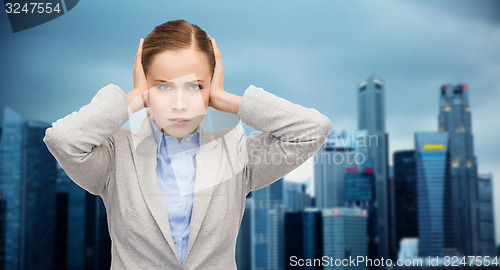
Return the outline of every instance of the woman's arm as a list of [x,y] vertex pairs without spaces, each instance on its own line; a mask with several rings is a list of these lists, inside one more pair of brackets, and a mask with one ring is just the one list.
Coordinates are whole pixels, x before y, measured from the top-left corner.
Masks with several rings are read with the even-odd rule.
[[261,88],[251,85],[245,92],[239,106],[238,115],[241,121],[257,130],[263,132],[256,135],[246,136],[248,163],[244,172],[244,180],[247,184],[248,192],[259,189],[271,184],[292,171],[306,161],[317,152],[325,141],[332,127],[329,118],[312,108],[307,108],[296,104],[265,91]]
[[144,40],[141,38],[136,54],[133,72],[134,89],[126,94],[117,86],[113,84],[109,84],[99,90],[90,103],[80,108],[80,110],[54,122],[51,127],[47,129],[43,141],[70,178],[76,183],[90,193],[96,195],[103,195],[106,191],[114,164],[115,141],[113,135],[118,132],[123,124],[128,121],[132,114],[147,106],[146,101],[148,96],[147,83],[143,70],[141,57]]
[[120,88],[113,84],[109,84],[99,90],[90,103],[80,108],[79,112],[74,112],[56,121],[46,131],[43,141],[64,170],[72,180],[91,194],[104,195],[112,171],[114,160],[114,140],[112,135],[118,132],[123,124],[128,121],[132,113],[128,98]]
[[242,97],[223,91],[213,92],[213,102],[219,104],[219,109],[224,111],[237,113],[241,121],[257,130],[263,132],[257,135],[245,136],[240,137],[240,144],[246,141],[246,149],[248,157],[248,161],[243,171],[243,180],[248,192],[262,188],[267,186],[289,173],[306,161],[317,152],[325,141],[332,127],[329,118],[312,108],[307,108],[296,104],[265,91],[261,88],[252,85],[246,89]]

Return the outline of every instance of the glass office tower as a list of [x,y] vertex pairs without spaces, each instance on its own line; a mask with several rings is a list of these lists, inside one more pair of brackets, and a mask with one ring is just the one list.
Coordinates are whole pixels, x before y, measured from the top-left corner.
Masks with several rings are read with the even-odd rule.
[[379,257],[389,258],[389,235],[388,182],[388,167],[387,140],[385,124],[385,86],[384,81],[380,78],[372,75],[358,85],[358,130],[366,130],[371,137],[375,135],[378,139],[378,144],[371,144],[368,148],[368,159],[373,159],[375,162],[375,180],[377,205],[378,237],[378,245],[377,243]]
[[252,258],[251,263],[252,270],[260,270],[269,269],[284,270],[284,216],[285,212],[284,199],[284,180],[281,178],[270,185],[260,189],[252,191],[252,199],[253,203],[251,209],[251,254]]
[[446,84],[441,87],[440,95],[439,126],[439,131],[444,132],[446,131],[449,135],[449,144],[448,148],[450,153],[451,168],[450,177],[451,177],[452,201],[451,210],[455,229],[454,234],[454,242],[459,253],[463,255],[479,255],[479,232],[477,210],[478,205],[477,198],[477,162],[474,154],[470,107],[468,93],[469,90],[467,84],[461,84],[453,86]]
[[314,156],[315,161],[314,166],[315,196],[316,202],[315,207],[322,209],[340,206],[345,206],[345,199],[344,190],[346,168],[363,164],[367,161],[368,144],[370,144],[370,139],[375,144],[375,139],[369,137],[366,130],[356,131],[338,130],[332,130],[328,135],[327,139],[318,152]]
[[253,202],[253,198],[250,196],[248,196],[246,201],[244,213],[237,238],[237,242],[235,251],[236,255],[236,259],[237,269],[242,270],[251,270],[251,210]]
[[393,158],[394,183],[395,193],[394,191],[395,201],[394,205],[395,213],[395,239],[397,246],[397,250],[401,250],[399,244],[403,238],[418,238],[418,210],[416,168],[415,150],[394,151]]
[[[337,208],[325,209],[322,210],[323,224],[323,251],[324,255],[333,258],[333,260],[339,259],[340,260],[353,258],[356,259],[358,255],[364,257],[368,256],[368,236],[366,232],[367,222],[367,210],[362,208],[336,207]],[[326,265],[323,269],[349,269],[364,270],[369,268],[364,264],[360,264],[356,266],[347,264],[347,266]]]
[[345,178],[345,192],[346,206],[351,207],[356,207],[366,209],[368,217],[367,220],[366,232],[359,232],[368,235],[368,258],[375,259],[379,258],[378,254],[377,229],[378,229],[377,214],[375,191],[375,177],[373,165],[373,160],[368,160],[364,166],[347,167]]
[[451,198],[450,155],[448,151],[448,132],[416,132],[415,137],[416,160],[417,174],[418,225],[419,251],[419,257],[453,255],[454,251],[453,232],[455,225],[452,218],[451,207]]
[[478,180],[479,202],[479,225],[480,255],[485,256],[496,256],[495,244],[496,246],[495,228],[495,224],[493,206],[494,202],[493,197],[493,186],[492,188],[493,175],[490,173],[486,174],[478,174]]
[[[295,270],[299,268],[304,270],[317,269],[322,269],[321,263],[314,263],[315,259],[320,259],[323,255],[323,235],[321,211],[316,208],[307,208],[302,211],[291,213],[285,213],[285,269]],[[308,260],[314,262],[310,265],[297,266],[293,263],[301,259]]]
[[4,245],[0,256],[4,259],[3,269],[53,269],[55,224],[56,181],[57,173],[56,161],[46,147],[42,140],[45,134],[45,130],[49,125],[44,123],[25,119],[11,109],[7,107],[4,112],[0,142],[0,193],[2,213],[0,226],[3,233],[2,241]]

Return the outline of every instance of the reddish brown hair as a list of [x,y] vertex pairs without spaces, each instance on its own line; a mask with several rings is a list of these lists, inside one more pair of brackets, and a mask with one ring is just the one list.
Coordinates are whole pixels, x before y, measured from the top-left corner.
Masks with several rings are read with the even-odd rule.
[[188,23],[187,21],[180,19],[178,20],[171,20],[155,27],[151,33],[146,36],[143,44],[142,61],[144,73],[147,74],[153,59],[154,55],[168,50],[187,49],[191,47],[207,55],[210,70],[210,74],[213,74],[215,63],[214,53],[211,41],[206,32],[196,25]]

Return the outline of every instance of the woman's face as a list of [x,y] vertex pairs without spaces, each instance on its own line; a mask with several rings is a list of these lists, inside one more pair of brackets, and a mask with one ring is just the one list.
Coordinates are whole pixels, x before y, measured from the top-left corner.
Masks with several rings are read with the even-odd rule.
[[[205,116],[208,106],[211,81],[211,76],[207,56],[199,51],[191,49],[180,49],[173,51],[164,51],[153,56],[151,65],[146,76],[149,89],[149,106],[158,128],[168,135],[180,139],[194,132]],[[189,120],[185,122],[174,121],[173,118],[183,118]]]

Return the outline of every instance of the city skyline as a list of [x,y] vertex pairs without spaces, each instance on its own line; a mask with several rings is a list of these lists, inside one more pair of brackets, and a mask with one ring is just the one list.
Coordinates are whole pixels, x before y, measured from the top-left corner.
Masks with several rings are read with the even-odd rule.
[[[149,5],[131,3],[116,10],[117,3],[82,2],[66,15],[38,27],[14,34],[10,30],[6,14],[0,17],[1,48],[9,53],[4,56],[0,68],[3,74],[2,99],[0,103],[0,120],[4,107],[8,106],[26,118],[50,123],[87,104],[99,89],[109,83],[116,83],[126,92],[132,85],[131,72],[139,38],[147,35],[155,26],[168,20],[182,18],[201,27],[217,40],[223,59],[226,91],[241,95],[249,84],[253,84],[296,103],[317,109],[332,119],[333,130],[356,130],[356,96],[358,84],[372,73],[384,79],[386,96],[386,129],[389,134],[389,157],[394,151],[413,149],[413,132],[438,129],[439,91],[442,84],[465,84],[469,86],[475,149],[480,173],[493,173],[494,191],[500,192],[499,176],[500,146],[495,140],[500,124],[486,117],[498,111],[500,60],[500,25],[498,1],[429,1],[387,1],[360,1],[355,4],[325,1],[312,3],[285,2],[269,3],[257,1],[251,4],[223,4],[198,2],[198,4],[153,2]],[[500,224],[500,198],[495,198],[496,224]],[[143,110],[130,121],[131,128],[145,116]],[[303,173],[297,172],[297,176],[291,175],[289,179],[304,181]],[[312,172],[310,165],[305,165],[308,173]],[[500,232],[496,241],[500,244]]]
[[[253,222],[252,229],[250,234],[252,241],[252,254],[270,248],[269,252],[273,253],[274,255],[265,260],[262,254],[252,257],[252,265],[259,263],[265,263],[261,265],[265,266],[267,261],[272,262],[274,269],[282,269],[282,261],[278,259],[283,257],[283,249],[278,246],[282,244],[283,237],[278,234],[270,232],[279,232],[279,228],[283,228],[283,210],[288,209],[287,211],[297,211],[308,207],[312,201],[310,201],[308,196],[304,196],[305,188],[295,183],[288,182],[283,179],[279,179],[284,181],[278,181],[272,185],[263,189],[257,190],[250,195],[251,199],[246,202],[253,202],[248,205],[251,209],[250,219],[255,221]],[[30,124],[33,121],[26,120],[16,113],[10,110],[7,110],[5,115],[9,116],[1,127],[0,132],[3,135],[0,141],[0,145],[4,147],[2,153],[5,161],[7,159],[11,156],[20,156],[20,153],[30,152],[22,149],[19,151],[5,150],[10,149],[12,141],[18,141],[26,136],[15,135],[21,132],[14,132],[13,127],[18,128],[24,127],[18,123],[28,123],[27,127],[44,127],[39,131],[43,131],[46,126],[44,123],[34,122]],[[415,149],[431,149],[433,153],[429,153],[431,158],[434,160],[437,148],[439,156],[446,157],[448,151],[445,143],[448,139],[448,132],[440,132],[432,131],[430,132],[421,132],[415,133],[416,145]],[[431,160],[423,167],[425,169],[428,165],[432,165],[432,173],[426,173],[422,174],[431,177],[428,179],[437,180],[426,184],[424,178],[419,177],[418,191],[420,196],[421,187],[433,187],[429,190],[431,194],[429,198],[437,202],[441,201],[440,194],[442,194],[439,187],[441,184],[439,180],[441,179],[446,182],[449,177],[441,177],[448,174],[443,171],[443,175],[439,176],[440,172],[436,168],[450,165],[449,159],[446,159],[446,161],[438,162]],[[357,183],[346,184],[346,193],[350,194],[346,200],[363,200],[367,199],[366,184],[369,184],[364,180],[374,179],[373,176],[374,169],[373,164],[368,164],[368,166],[359,170],[369,174],[359,177],[353,175],[354,178],[350,177],[349,178],[356,181]],[[334,234],[345,235],[336,229],[332,230],[331,224],[325,216],[325,211],[324,209],[323,214],[324,225],[323,230],[325,232],[329,231],[330,234],[324,234],[325,238],[323,241],[324,245],[323,246],[325,254],[333,255],[333,257],[338,257],[346,251],[349,255],[351,251],[358,255],[366,253],[366,249],[365,245],[347,248],[337,248],[343,245],[335,246],[334,244],[335,249],[331,249],[328,243],[332,243],[328,240]],[[431,218],[429,223],[428,217],[434,215],[430,214],[419,215],[419,231],[422,248],[419,250],[427,251],[431,251],[427,246],[425,247],[422,245],[430,242],[434,243],[434,237],[431,242],[429,239],[430,233],[426,232],[430,227],[434,227],[430,223],[434,222],[441,223],[438,219]],[[354,207],[354,211],[365,216],[371,217],[370,209],[366,209],[367,204],[361,203],[365,206],[361,208]],[[71,186],[79,191],[80,194],[94,198],[94,202],[100,201],[99,197],[92,196],[73,183]],[[488,204],[488,198],[491,191],[486,185],[482,190],[483,195],[481,196],[485,203]],[[365,233],[357,233],[354,229],[349,231],[351,236],[343,240],[348,241],[355,235],[367,240]],[[3,176],[5,180],[13,178],[16,174],[9,170],[7,170]],[[432,248],[432,252],[429,253],[429,256],[433,254],[444,254],[439,253],[443,246],[439,245]],[[247,248],[243,247],[245,243],[248,244],[248,237],[244,236],[240,246],[240,247],[247,251]],[[441,212],[449,207],[446,207],[439,209],[438,204],[429,209]],[[38,132],[38,136],[28,136],[34,144],[37,137],[42,137],[43,133]],[[69,205],[64,207],[64,200],[59,204],[57,205],[57,209],[69,209]],[[66,194],[68,192],[67,188],[59,187],[59,177],[57,181],[58,199],[59,201],[59,190],[63,190],[66,189]],[[334,216],[341,209],[335,206],[327,211],[333,211]],[[28,159],[29,162],[41,164],[38,157],[32,159]],[[365,225],[356,223],[355,227],[359,230],[361,228],[369,228]],[[106,254],[101,259],[95,258],[101,263],[106,264]],[[424,212],[420,203],[426,201],[419,198],[419,212]],[[45,147],[36,146],[37,151],[46,152]],[[101,214],[101,221],[105,222],[106,218],[104,210]],[[92,248],[106,248],[105,246],[101,247],[97,243],[93,243]],[[353,172],[354,167],[347,168],[347,173]],[[243,256],[241,258],[243,265],[245,260],[247,260],[247,256]],[[54,260],[60,265],[64,265],[64,261]],[[491,174],[486,176],[481,176],[482,179],[491,178]],[[80,211],[69,211],[68,214],[76,214]],[[418,138],[425,134],[425,141],[418,139]],[[262,229],[267,227],[270,226],[274,228],[268,232],[267,229]],[[37,189],[29,191],[30,194],[38,192]],[[420,223],[420,218],[424,218],[426,221]],[[439,214],[439,216],[444,218],[448,215]],[[29,178],[22,180],[25,182],[30,182]],[[102,223],[102,228],[106,228],[106,223]],[[27,148],[28,144],[18,144],[16,145],[22,145]],[[88,206],[91,210],[95,208],[95,206]],[[437,141],[434,138],[437,134],[439,137]],[[64,237],[64,234],[59,233],[59,237]],[[50,159],[55,166],[55,161],[51,158]],[[19,160],[23,160],[23,158],[17,158],[19,165]],[[263,218],[262,213],[265,216],[270,216],[267,218]],[[29,170],[23,169],[19,171],[31,171]],[[98,216],[88,216],[91,218],[95,218]],[[60,177],[65,174],[61,171]],[[486,223],[487,221],[487,216],[484,216]],[[449,221],[447,226],[452,226]],[[429,134],[433,136],[430,137],[426,136]],[[310,237],[308,236],[304,234],[303,237]],[[296,237],[301,237],[301,233]],[[59,244],[59,248],[64,247]],[[332,146],[325,145],[325,147],[330,147]],[[48,178],[44,181],[50,181]],[[51,182],[52,185],[57,182]],[[6,188],[6,194],[9,194]],[[444,199],[445,202],[450,200]],[[363,186],[365,188],[358,189]],[[12,199],[8,199],[9,203]],[[47,213],[43,211],[39,213]],[[73,197],[69,196],[70,200]],[[246,236],[246,233],[241,234]],[[237,253],[241,256],[242,253]],[[70,222],[71,218],[67,220]],[[261,234],[257,233],[259,230]],[[23,176],[25,173],[21,173]],[[487,211],[483,213],[487,214]],[[416,167],[421,168],[421,166]],[[80,222],[82,222],[80,217]],[[100,233],[105,233],[104,231]]]

